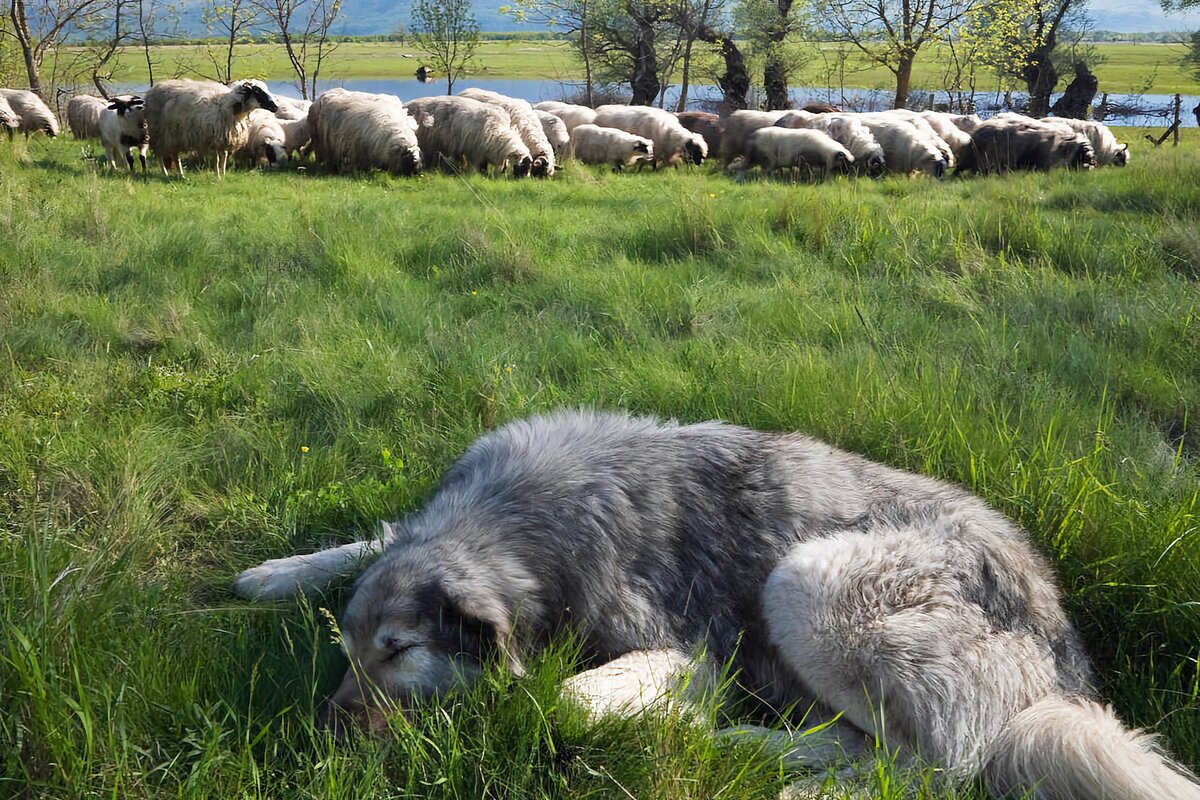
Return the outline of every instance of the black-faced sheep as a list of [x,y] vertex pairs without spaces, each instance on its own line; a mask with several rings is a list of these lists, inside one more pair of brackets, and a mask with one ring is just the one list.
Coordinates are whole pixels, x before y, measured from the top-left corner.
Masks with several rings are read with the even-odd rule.
[[118,169],[124,166],[132,173],[134,168],[133,152],[137,151],[144,176],[147,171],[147,160],[146,155],[149,144],[149,134],[143,98],[135,95],[124,95],[112,99],[101,112],[98,124],[100,138],[111,168]]
[[108,108],[109,103],[102,98],[89,95],[77,95],[70,98],[67,104],[66,112],[68,127],[75,139],[90,139],[99,137],[100,133],[99,127],[101,112]]
[[402,175],[414,175],[421,170],[423,159],[416,132],[417,122],[397,96],[353,91],[337,88],[325,92],[315,100],[308,114],[312,137],[312,146],[318,162],[341,172],[379,169]]
[[[955,166],[956,158],[954,149],[947,140],[939,134],[925,117],[918,113],[907,109],[890,109],[879,114],[886,118],[898,118],[913,126],[921,136],[938,150],[946,164],[947,168],[951,169]],[[969,146],[969,142],[962,138],[962,132],[956,129],[954,138],[960,145],[962,149]]]
[[940,150],[928,137],[906,121],[881,115],[862,114],[852,116],[867,127],[883,150],[887,169],[890,173],[905,174],[921,172],[940,179],[945,176],[948,166],[946,159]]
[[307,115],[301,119],[292,120],[280,119],[279,123],[284,135],[284,149],[290,158],[307,157],[311,140],[311,124]]
[[708,147],[703,137],[686,129],[673,114],[664,110],[645,106],[604,105],[596,109],[595,125],[616,128],[652,140],[654,147],[654,168],[661,164],[672,165],[683,163],[691,165],[700,165],[708,154]]
[[1097,165],[1127,166],[1129,158],[1128,145],[1119,143],[1109,128],[1100,122],[1068,118],[1047,117],[1040,120],[1043,122],[1063,124],[1086,137],[1094,149]]
[[235,153],[235,157],[239,163],[253,167],[264,163],[270,168],[275,169],[287,158],[286,137],[281,120],[275,114],[264,109],[255,109],[248,115],[249,133],[246,145]]
[[849,150],[822,131],[802,128],[795,129],[771,126],[754,131],[750,136],[746,155],[731,165],[731,169],[743,171],[758,165],[768,175],[777,169],[792,170],[798,168],[810,174],[820,174],[843,173],[849,171],[855,160]]
[[775,125],[788,111],[774,111],[768,112],[752,110],[738,110],[725,119],[724,129],[718,157],[723,165],[727,166],[737,158],[746,155],[750,135],[757,130]]
[[549,177],[554,174],[556,166],[555,152],[544,131],[541,121],[530,104],[526,101],[479,88],[468,88],[459,92],[459,96],[465,97],[481,102],[500,106],[508,113],[511,125],[516,129],[530,153],[532,160],[531,174],[535,177]]
[[720,153],[724,134],[724,122],[718,115],[705,112],[686,112],[676,112],[676,116],[684,128],[702,136],[708,146],[710,152]]
[[502,107],[459,96],[437,96],[418,99],[408,102],[408,109],[418,123],[417,138],[429,162],[455,171],[467,164],[485,172],[494,167],[504,172],[511,167],[513,176],[518,178],[530,175],[532,158],[529,150],[511,124],[508,113]]
[[217,175],[223,178],[230,154],[245,147],[249,136],[248,114],[258,107],[274,113],[279,106],[263,82],[255,80],[238,80],[227,86],[216,82],[177,79],[155,83],[144,95],[151,146],[161,162],[164,174],[169,176],[171,167],[176,166],[181,177],[184,173],[181,157],[190,153],[213,157]]
[[59,134],[59,124],[54,114],[40,97],[32,91],[13,89],[0,89],[0,93],[4,96],[12,110],[20,120],[19,129],[27,137],[33,133],[43,133],[52,138]]
[[882,147],[876,140],[870,129],[852,115],[836,113],[815,113],[795,110],[784,115],[776,122],[776,127],[798,129],[802,128],[822,131],[846,148],[854,157],[854,167],[856,171],[874,177],[882,175],[886,169],[886,158]]
[[613,166],[615,172],[637,163],[652,161],[654,156],[654,145],[651,140],[616,128],[606,128],[591,124],[577,125],[571,134],[571,146],[576,159],[587,164],[607,164]]
[[570,134],[562,119],[550,112],[535,110],[543,129],[543,133],[553,149],[556,159],[560,160],[565,157],[569,150]]
[[960,163],[959,172],[993,173],[1020,170],[1046,171],[1058,165],[1079,169],[1091,169],[1095,164],[1095,153],[1089,142],[1084,138],[1044,125],[1031,125],[1011,118],[986,121],[972,133],[973,144]]

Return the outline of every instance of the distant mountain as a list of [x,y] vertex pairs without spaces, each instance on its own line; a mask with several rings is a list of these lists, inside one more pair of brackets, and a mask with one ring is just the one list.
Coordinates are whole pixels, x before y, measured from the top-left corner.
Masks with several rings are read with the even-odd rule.
[[1179,31],[1200,29],[1200,11],[1165,13],[1157,0],[1092,0],[1086,5],[1095,22],[1094,27],[1098,30],[1106,30],[1130,33],[1144,33],[1162,31]]

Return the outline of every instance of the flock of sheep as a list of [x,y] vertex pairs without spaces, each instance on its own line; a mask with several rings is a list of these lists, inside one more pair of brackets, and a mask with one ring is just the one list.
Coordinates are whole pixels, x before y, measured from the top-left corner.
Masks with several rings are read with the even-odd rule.
[[[147,150],[152,147],[167,176],[174,169],[183,175],[183,156],[195,155],[212,161],[219,176],[224,175],[230,155],[241,164],[273,166],[290,157],[314,156],[321,165],[339,173],[378,169],[409,176],[427,168],[508,172],[515,177],[551,177],[562,158],[620,169],[635,165],[698,165],[713,153],[728,171],[741,175],[756,167],[767,173],[800,170],[808,174],[926,174],[940,179],[953,169],[959,173],[1049,169],[1058,165],[1079,169],[1128,163],[1128,151],[1101,122],[1055,118],[1036,119],[1006,112],[984,122],[978,116],[903,110],[853,114],[822,106],[790,111],[738,111],[724,118],[699,112],[671,113],[654,107],[609,105],[592,108],[553,101],[535,104],[480,89],[402,102],[396,96],[332,89],[310,102],[274,96],[260,80],[238,80],[229,84],[181,79],[158,82],[141,96],[126,95],[107,100],[80,94],[67,104],[67,124],[76,138],[99,138],[112,167],[134,169],[136,153],[145,172]],[[50,109],[31,91],[0,89],[0,125],[12,130],[58,134],[58,123]]]

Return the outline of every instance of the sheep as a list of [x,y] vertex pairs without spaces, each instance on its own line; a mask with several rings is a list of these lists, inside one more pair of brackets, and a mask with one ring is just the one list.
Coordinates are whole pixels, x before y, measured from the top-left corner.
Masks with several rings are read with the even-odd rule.
[[550,112],[535,110],[543,129],[544,134],[552,147],[557,159],[562,159],[569,149],[570,139],[570,134],[562,119]]
[[224,177],[230,154],[246,146],[249,135],[248,114],[257,107],[273,113],[279,108],[277,102],[262,82],[255,80],[238,80],[227,86],[216,82],[175,79],[160,82],[149,88],[144,96],[151,145],[160,161],[164,174],[169,177],[172,164],[178,169],[180,177],[185,176],[181,156],[190,153],[213,157],[218,177]]
[[947,123],[968,134],[981,124],[982,120],[978,115],[972,114],[967,115],[927,110],[919,113],[937,130],[941,131],[939,125]]
[[1091,169],[1095,164],[1095,151],[1084,136],[1076,136],[1068,126],[1067,133],[1055,126],[1029,123],[1007,118],[986,121],[972,133],[973,146],[960,163],[959,172],[991,173],[1024,169],[1044,171],[1060,165],[1080,169]]
[[941,151],[927,137],[906,121],[885,115],[856,114],[845,116],[853,118],[866,126],[883,150],[888,171],[900,174],[911,174],[915,172],[923,172],[939,179],[944,178],[947,168],[947,162]]
[[682,162],[693,165],[700,165],[708,154],[708,147],[703,137],[684,128],[673,114],[662,109],[640,106],[604,105],[596,109],[595,125],[616,128],[652,140],[654,147],[653,162],[655,169],[659,164],[676,165]]
[[59,125],[55,116],[41,98],[32,91],[15,89],[0,89],[0,95],[4,96],[12,110],[20,120],[19,128],[27,137],[33,133],[44,133],[51,138],[55,138],[59,132]]
[[264,109],[255,109],[248,114],[249,134],[246,145],[234,154],[239,163],[253,167],[265,162],[269,168],[277,168],[280,162],[288,157],[285,142],[286,137],[282,126],[282,122],[275,114]]
[[402,175],[415,175],[422,168],[422,155],[417,136],[417,122],[397,96],[353,91],[337,88],[322,93],[312,105],[308,114],[312,138],[312,146],[318,162],[331,167],[337,171],[364,171],[376,168]]
[[20,116],[14,111],[4,96],[0,93],[0,127],[5,128],[11,141],[14,132],[20,128],[21,122]]
[[675,115],[683,127],[703,137],[708,146],[710,152],[720,152],[724,133],[724,122],[718,115],[704,112],[677,112]]
[[750,136],[746,156],[733,163],[729,169],[744,171],[754,166],[760,166],[768,175],[776,169],[783,168],[790,170],[799,167],[825,174],[848,171],[855,160],[849,150],[822,131],[802,128],[796,129],[771,126],[754,131]]
[[534,177],[551,177],[556,169],[555,153],[543,130],[542,124],[535,111],[527,101],[513,98],[494,92],[477,88],[467,88],[457,94],[480,102],[501,106],[509,115],[511,124],[518,132],[533,159],[531,173]]
[[1106,165],[1127,166],[1129,158],[1128,144],[1119,144],[1110,129],[1100,122],[1068,118],[1056,118],[1046,117],[1039,120],[1044,123],[1055,123],[1065,125],[1086,137],[1093,148],[1098,166]]
[[571,146],[576,159],[587,164],[611,164],[615,172],[635,163],[654,160],[654,145],[651,140],[619,129],[602,127],[592,124],[580,124],[571,133]]
[[585,106],[562,103],[555,101],[549,101],[542,103],[537,106],[548,106],[552,104],[554,106],[537,109],[551,112],[563,121],[569,134],[573,131],[576,126],[583,124],[594,124],[596,116],[595,110]]
[[86,139],[97,138],[100,134],[99,125],[101,112],[109,107],[109,103],[102,98],[89,95],[77,95],[70,98],[67,104],[67,124],[75,139]]
[[[900,109],[891,109],[880,113],[886,117],[900,118],[911,125],[931,144],[936,148],[946,162],[947,168],[954,168],[956,159],[954,150],[946,140],[940,136],[927,119],[917,112],[902,108]],[[964,148],[970,145],[957,137],[955,138]]]
[[872,177],[877,177],[883,174],[886,169],[886,158],[882,147],[867,127],[852,115],[836,113],[814,113],[802,111],[792,111],[782,116],[776,123],[776,127],[787,128],[806,128],[820,131],[826,134],[850,151],[853,156],[855,169]]
[[308,152],[311,139],[311,125],[307,115],[303,119],[292,120],[280,119],[279,123],[284,135],[284,149],[289,157],[306,157]]
[[301,120],[306,118],[312,102],[307,100],[303,100],[282,96],[277,96],[276,100],[278,108],[275,112],[275,116],[282,120]]
[[149,144],[149,134],[143,97],[133,95],[124,95],[113,98],[100,113],[98,122],[99,136],[111,168],[118,169],[125,165],[131,174],[134,169],[133,149],[137,151],[141,163],[143,176],[147,174],[147,151]]
[[719,156],[723,166],[727,166],[739,157],[745,155],[750,135],[758,129],[774,126],[788,111],[776,111],[768,112],[752,110],[738,110],[726,118]]
[[955,123],[955,115],[927,110],[920,112],[920,116],[949,147],[953,152],[956,162],[971,146],[970,133]]
[[465,97],[443,95],[410,101],[407,107],[418,123],[417,138],[430,163],[440,162],[444,166],[455,170],[464,163],[477,167],[483,173],[493,166],[505,172],[511,166],[514,177],[525,177],[531,172],[532,156],[517,131],[512,128],[509,115],[502,107],[485,103]]
[[1014,112],[1003,112],[996,115],[989,121],[998,125],[1004,125],[1030,128],[1059,134],[1066,141],[1074,141],[1076,146],[1070,149],[1074,153],[1076,148],[1083,149],[1085,145],[1092,150],[1094,156],[1094,148],[1089,137],[1085,134],[1078,131],[1063,118],[1050,118],[1038,119]]

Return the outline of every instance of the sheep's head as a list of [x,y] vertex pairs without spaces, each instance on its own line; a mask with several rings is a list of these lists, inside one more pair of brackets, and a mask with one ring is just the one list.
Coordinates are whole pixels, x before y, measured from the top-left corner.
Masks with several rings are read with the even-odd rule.
[[873,154],[867,160],[865,166],[866,173],[869,177],[876,178],[882,176],[886,170],[886,162],[883,154]]
[[392,148],[391,163],[398,165],[397,170],[400,175],[411,176],[418,174],[422,167],[422,156],[419,147],[398,143]]
[[540,178],[552,176],[554,171],[553,166],[549,158],[545,156],[540,156],[533,160],[531,166],[531,176]]
[[1128,144],[1123,144],[1116,153],[1114,159],[1114,164],[1117,166],[1127,166],[1129,159],[1129,153]]
[[849,172],[854,162],[854,158],[851,154],[844,152],[836,152],[834,160],[834,167],[836,171],[844,173]]
[[142,97],[135,95],[124,95],[112,98],[107,108],[116,112],[118,116],[124,117],[132,115],[135,112],[144,110],[144,102]]
[[707,156],[708,152],[706,143],[702,137],[698,135],[694,135],[694,137],[685,144],[686,162],[693,165],[700,165]]
[[513,164],[513,176],[516,178],[524,178],[530,174],[532,167],[532,160],[530,156],[524,155],[517,158]]
[[278,110],[278,104],[264,83],[258,80],[249,79],[236,82],[232,86],[232,92],[236,99],[235,109],[240,112],[260,108],[273,113]]

